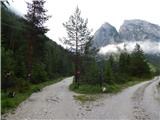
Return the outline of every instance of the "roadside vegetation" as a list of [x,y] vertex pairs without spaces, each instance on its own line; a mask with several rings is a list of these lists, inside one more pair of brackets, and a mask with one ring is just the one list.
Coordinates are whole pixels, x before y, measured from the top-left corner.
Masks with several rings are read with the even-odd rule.
[[1,93],[1,113],[3,114],[9,111],[14,112],[14,108],[15,108],[22,102],[28,98],[32,93],[39,92],[46,86],[57,83],[58,82],[59,82],[64,79],[63,76],[62,78],[58,78],[54,80],[50,80],[42,83],[34,84],[30,84],[28,89],[22,92],[23,91],[19,92],[17,92],[16,91],[15,96],[8,96],[9,94],[2,90]]
[[[85,67],[88,67],[83,70],[87,70],[88,71],[84,72],[86,74],[81,74],[79,81],[79,84],[78,84],[74,82],[70,85],[70,90],[72,90],[79,93],[87,94],[106,93],[115,93],[119,92],[125,88],[136,84],[144,81],[149,80],[155,76],[157,72],[156,71],[155,67],[148,62],[143,51],[140,47],[141,46],[137,44],[134,49],[130,54],[124,47],[124,50],[122,50],[120,55],[115,57],[116,56],[111,55],[107,60],[103,60],[98,63],[86,64]],[[102,72],[97,72],[97,71],[101,71]],[[91,69],[87,69],[87,68],[90,68]]]
[[[98,84],[96,85],[84,84],[80,84],[79,87],[74,83],[72,83],[69,87],[70,90],[75,92],[78,93],[82,94],[95,95],[100,93],[104,94],[102,93],[111,93],[115,94],[122,91],[122,90],[126,88],[137,84],[145,81],[150,80],[150,78],[146,79],[148,78],[144,79],[145,78],[141,79],[143,78],[131,78],[132,80],[122,84],[105,84],[102,86]],[[103,88],[105,88],[105,91],[103,91]]]
[[[78,89],[76,85],[77,84],[71,84],[69,87],[69,89],[77,93],[80,93],[80,95],[75,95],[73,96],[75,100],[79,101],[83,104],[87,102],[90,102],[95,101],[101,97],[98,95],[107,93],[112,94],[116,94],[120,92],[124,89],[128,87],[132,86],[141,82],[148,80],[149,79],[142,79],[132,78],[132,81],[129,81],[123,84],[118,84],[106,85],[108,84],[103,85],[103,87],[99,85],[95,85],[83,84],[79,85]],[[103,91],[103,89],[104,88],[107,90]]]

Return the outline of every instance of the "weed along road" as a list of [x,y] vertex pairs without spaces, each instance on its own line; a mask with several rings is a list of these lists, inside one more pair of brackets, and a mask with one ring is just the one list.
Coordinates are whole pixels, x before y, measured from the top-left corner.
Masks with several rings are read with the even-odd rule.
[[[153,80],[144,82],[141,83],[123,90],[123,91],[113,95],[113,94],[90,95],[92,97],[95,99],[90,99],[90,101],[80,101],[76,99],[81,94],[74,93],[68,89],[69,85],[72,83],[73,77],[69,77],[60,82],[53,85],[48,86],[39,92],[32,94],[29,98],[19,105],[19,107],[12,114],[8,114],[5,119],[10,120],[41,120],[43,119],[47,120],[56,119],[66,119],[70,120],[81,119],[93,119],[126,120],[160,120],[160,89],[158,85],[160,81],[160,77],[155,77]],[[88,97],[89,95],[84,95],[82,96]]]

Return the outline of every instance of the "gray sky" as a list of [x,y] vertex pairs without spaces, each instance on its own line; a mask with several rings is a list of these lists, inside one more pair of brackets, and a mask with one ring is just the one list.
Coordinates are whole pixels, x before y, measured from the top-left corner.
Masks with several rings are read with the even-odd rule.
[[[108,22],[119,30],[120,24],[121,26],[124,20],[135,19],[140,19],[148,21],[160,25],[160,0],[45,0],[47,1],[45,7],[48,11],[48,14],[52,16],[46,24],[50,30],[46,35],[53,40],[60,44],[59,39],[67,35],[64,27],[62,25],[63,22],[66,22],[74,11],[77,5],[78,5],[81,11],[83,19],[84,18],[88,18],[88,25],[89,29],[93,28],[93,34],[104,22]],[[11,7],[12,5],[17,12],[18,10],[20,14],[25,14],[27,10],[27,7],[25,1],[32,1],[30,0],[13,0],[13,2],[11,2]]]

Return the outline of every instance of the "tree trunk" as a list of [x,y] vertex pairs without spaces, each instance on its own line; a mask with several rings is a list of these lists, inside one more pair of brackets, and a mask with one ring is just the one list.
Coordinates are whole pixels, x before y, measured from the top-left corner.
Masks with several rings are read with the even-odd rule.
[[77,75],[78,71],[78,44],[77,31],[77,27],[76,29],[76,52],[75,65],[75,83],[79,84],[78,77],[78,73]]
[[33,53],[33,49],[32,38],[30,38],[28,42],[28,74],[31,73],[32,69],[32,61]]

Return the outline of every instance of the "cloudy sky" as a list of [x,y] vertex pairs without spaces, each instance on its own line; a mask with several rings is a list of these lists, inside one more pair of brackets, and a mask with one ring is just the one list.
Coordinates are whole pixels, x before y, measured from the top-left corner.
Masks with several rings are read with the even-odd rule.
[[[53,16],[52,17],[46,24],[50,30],[46,35],[53,40],[60,44],[59,39],[65,36],[66,36],[66,32],[63,26],[62,27],[62,23],[67,21],[68,20],[70,15],[73,14],[74,11],[77,5],[78,5],[81,10],[82,14],[82,17],[87,18],[88,18],[88,25],[91,30],[92,27],[94,33],[104,22],[108,22],[117,28],[118,31],[120,24],[121,26],[124,20],[135,19],[140,19],[144,20],[160,25],[160,9],[159,4],[160,6],[160,0],[45,0],[47,1],[45,7],[47,10],[48,8],[48,14]],[[10,2],[12,7],[22,15],[26,13],[27,10],[26,1],[32,1],[30,0],[13,0]]]

